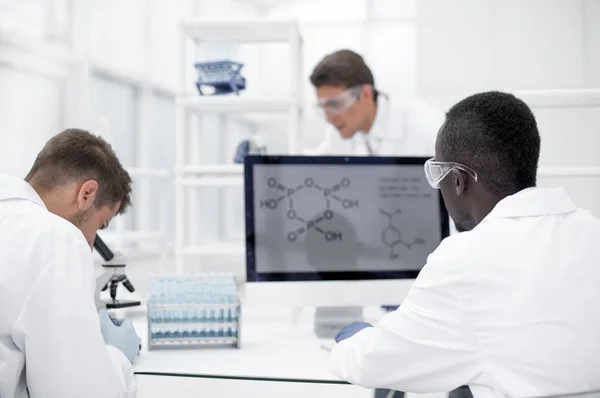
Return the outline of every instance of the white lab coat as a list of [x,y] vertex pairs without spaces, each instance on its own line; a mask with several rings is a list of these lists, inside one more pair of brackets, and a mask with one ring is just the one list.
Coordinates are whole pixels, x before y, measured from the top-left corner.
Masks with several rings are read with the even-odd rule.
[[377,111],[375,119],[368,133],[359,131],[350,139],[343,139],[335,127],[330,125],[326,130],[324,140],[315,148],[304,151],[306,155],[343,155],[366,156],[417,156],[432,157],[435,152],[435,143],[438,131],[444,121],[444,114],[424,101],[416,99],[397,101],[382,93],[378,99]]
[[0,173],[0,254],[2,261],[0,268],[0,396],[20,398],[29,397],[93,398],[132,397],[136,395],[135,381],[131,365],[122,352],[114,347],[105,345],[100,328],[99,320],[94,302],[94,270],[91,250],[82,233],[69,222],[49,212],[35,190],[24,180]]
[[353,384],[422,393],[450,391],[462,385],[469,385],[475,398],[510,397],[532,397],[600,389],[600,264],[598,253],[600,238],[600,222],[587,211],[575,207],[563,189],[548,190],[532,188],[506,198],[473,230],[448,237],[429,258],[405,301],[398,310],[383,317],[375,327],[364,329],[333,347],[330,366],[334,373]]

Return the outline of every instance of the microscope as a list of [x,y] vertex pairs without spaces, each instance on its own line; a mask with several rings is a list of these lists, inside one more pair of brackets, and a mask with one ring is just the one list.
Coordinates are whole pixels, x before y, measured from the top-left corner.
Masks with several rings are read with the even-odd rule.
[[94,248],[103,259],[102,265],[104,272],[97,278],[96,285],[96,306],[100,308],[100,291],[105,291],[110,288],[110,300],[102,302],[108,309],[113,309],[131,307],[140,305],[140,301],[124,300],[120,300],[116,299],[118,286],[121,282],[125,288],[130,292],[134,292],[135,288],[128,279],[125,273],[125,257],[117,251],[114,254],[100,237],[97,234],[94,243]]

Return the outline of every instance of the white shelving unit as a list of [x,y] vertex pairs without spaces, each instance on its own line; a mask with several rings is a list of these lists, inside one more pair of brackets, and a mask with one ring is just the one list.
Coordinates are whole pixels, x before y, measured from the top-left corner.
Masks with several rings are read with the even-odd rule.
[[[243,186],[243,166],[234,164],[201,164],[196,151],[192,150],[192,159],[186,159],[186,151],[194,141],[191,135],[198,132],[190,132],[189,114],[198,113],[237,114],[256,113],[279,113],[288,117],[288,153],[300,153],[300,123],[302,98],[301,85],[302,77],[302,40],[297,21],[293,20],[270,21],[266,20],[228,21],[200,20],[195,19],[182,21],[179,27],[179,42],[180,70],[179,74],[180,94],[176,100],[176,153],[175,206],[176,210],[175,247],[176,273],[181,274],[185,272],[185,258],[192,256],[244,255],[244,242],[216,242],[204,245],[188,244],[186,233],[188,220],[193,218],[186,214],[186,195],[188,191],[206,188]],[[205,43],[219,43],[236,44],[287,43],[289,47],[290,67],[290,91],[288,96],[282,98],[274,97],[251,97],[242,92],[240,96],[201,96],[189,94],[191,85],[186,72],[195,61],[187,56],[188,48],[187,44],[191,40],[194,44]]]
[[297,102],[290,98],[255,98],[226,96],[202,97],[185,97],[179,99],[181,106],[188,111],[207,112],[239,113],[260,112],[288,112],[290,108]]

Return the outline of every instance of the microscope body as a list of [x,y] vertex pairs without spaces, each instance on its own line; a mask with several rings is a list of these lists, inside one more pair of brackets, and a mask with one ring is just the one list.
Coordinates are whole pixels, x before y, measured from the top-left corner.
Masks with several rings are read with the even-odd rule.
[[[111,309],[131,307],[140,305],[140,301],[124,300],[117,299],[117,289],[119,284],[123,284],[126,289],[131,292],[136,290],[125,274],[126,263],[125,258],[121,253],[117,251],[113,253],[99,237],[97,236],[94,242],[94,247],[104,260],[101,264],[102,271],[96,279],[96,294],[95,299],[97,308],[104,308]],[[105,291],[110,288],[110,300],[100,300],[101,291]]]

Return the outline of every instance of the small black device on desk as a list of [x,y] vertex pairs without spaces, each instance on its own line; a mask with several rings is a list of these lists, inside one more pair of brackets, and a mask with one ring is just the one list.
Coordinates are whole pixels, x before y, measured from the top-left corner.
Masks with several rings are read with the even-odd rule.
[[94,241],[94,248],[103,259],[104,261],[102,265],[107,270],[106,273],[111,273],[110,277],[101,290],[106,291],[110,287],[110,301],[105,301],[106,308],[110,309],[123,308],[137,306],[141,304],[139,301],[125,300],[117,300],[117,289],[119,284],[122,283],[127,290],[131,292],[135,291],[134,285],[130,282],[125,273],[125,257],[117,252],[118,255],[112,252],[103,240],[97,235]]

